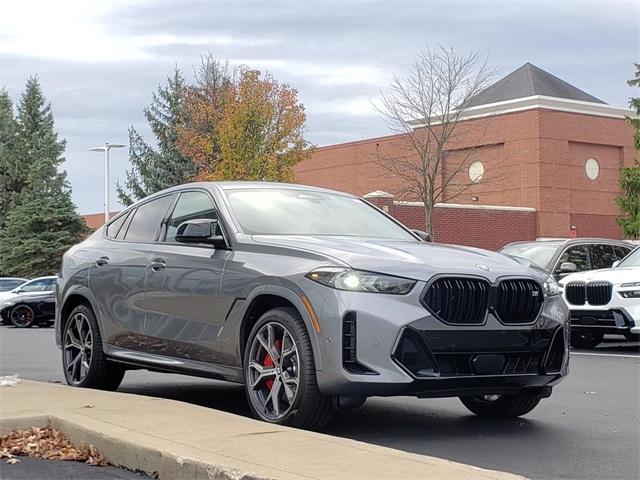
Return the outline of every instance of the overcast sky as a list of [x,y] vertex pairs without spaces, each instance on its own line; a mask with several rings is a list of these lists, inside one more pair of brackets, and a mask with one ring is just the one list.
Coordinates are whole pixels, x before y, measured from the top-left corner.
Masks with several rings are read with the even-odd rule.
[[[212,52],[216,57],[268,71],[297,89],[307,111],[309,140],[318,146],[386,134],[386,127],[370,105],[396,74],[401,75],[421,48],[452,44],[460,52],[479,51],[489,56],[490,62],[504,75],[529,61],[614,106],[625,106],[633,92],[624,82],[633,75],[632,62],[640,60],[640,2],[636,1],[422,1],[265,1],[261,2],[175,1],[51,1],[5,0],[0,17],[0,81],[16,102],[29,75],[38,74],[47,97],[52,102],[58,133],[68,141],[65,164],[80,213],[103,210],[102,156],[86,149],[103,142],[126,143],[128,126],[133,125],[148,136],[142,111],[152,93],[177,64],[189,78],[202,53]],[[112,153],[112,181],[123,178],[128,165],[125,149]]]

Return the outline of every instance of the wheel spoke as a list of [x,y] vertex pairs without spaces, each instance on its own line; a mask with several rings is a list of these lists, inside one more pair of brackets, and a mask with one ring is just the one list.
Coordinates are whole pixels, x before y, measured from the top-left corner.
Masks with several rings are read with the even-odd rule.
[[[280,394],[281,384],[280,379],[276,378],[272,386],[269,396],[271,400],[273,412],[275,416],[280,416],[281,412],[280,397],[279,399]],[[265,401],[265,408],[267,404]]]
[[[295,344],[290,334],[285,330],[283,333],[282,343],[281,356],[281,363],[283,363],[286,358],[290,355],[296,351]],[[288,340],[288,348],[287,345],[287,338]]]
[[283,386],[285,393],[285,394],[290,405],[291,405],[295,396],[295,390],[291,388],[291,385],[293,385],[297,388],[298,383],[296,379],[292,378],[284,378]]
[[265,380],[272,377],[276,377],[276,372],[275,368],[265,367],[257,362],[255,361],[251,361],[248,368],[255,370],[257,373],[257,377],[252,380],[250,386],[251,389],[256,390],[261,384]]

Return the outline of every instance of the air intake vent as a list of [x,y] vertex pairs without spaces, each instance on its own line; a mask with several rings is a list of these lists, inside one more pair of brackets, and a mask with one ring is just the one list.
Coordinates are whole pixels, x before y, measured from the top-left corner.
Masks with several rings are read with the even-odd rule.
[[343,318],[342,347],[342,358],[343,368],[350,373],[359,374],[377,374],[377,373],[357,361],[357,327],[356,312],[348,312]]
[[482,324],[485,320],[487,308],[489,288],[488,282],[478,279],[453,277],[438,279],[429,287],[424,296],[423,301],[426,307],[437,317],[444,322],[454,324]]
[[586,292],[587,299],[590,305],[605,305],[609,303],[611,299],[612,293],[612,286],[609,282],[597,281],[587,283]]
[[585,283],[581,282],[569,282],[565,287],[565,296],[568,303],[574,305],[584,305],[586,301],[586,294]]
[[510,279],[501,281],[498,287],[498,292],[495,310],[498,316],[503,323],[510,324],[519,324],[530,323],[536,320],[543,303],[543,293],[538,283],[532,280],[522,279]]

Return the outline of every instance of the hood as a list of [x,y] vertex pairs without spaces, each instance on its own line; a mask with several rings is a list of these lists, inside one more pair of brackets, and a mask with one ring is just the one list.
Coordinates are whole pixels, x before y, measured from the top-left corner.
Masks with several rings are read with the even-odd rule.
[[314,252],[323,255],[353,268],[371,271],[426,281],[437,273],[461,274],[481,276],[493,281],[498,277],[507,275],[537,277],[533,270],[504,255],[485,250],[469,247],[442,244],[346,237],[268,236],[253,236],[254,241],[258,243]]
[[570,274],[562,279],[559,283],[562,287],[563,286],[572,281],[580,281],[584,282],[597,281],[608,281],[615,285],[618,284],[634,282],[640,282],[640,267],[617,267],[619,268],[614,268],[594,270]]

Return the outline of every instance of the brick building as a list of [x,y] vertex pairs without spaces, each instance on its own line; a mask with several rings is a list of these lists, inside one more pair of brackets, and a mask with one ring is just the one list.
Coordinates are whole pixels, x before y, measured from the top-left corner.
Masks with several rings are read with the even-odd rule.
[[[458,174],[480,180],[459,196],[450,199],[445,191],[444,202],[436,207],[434,214],[434,232],[436,241],[471,245],[495,249],[510,241],[548,237],[596,236],[619,238],[620,233],[615,221],[618,211],[614,200],[619,191],[617,180],[620,167],[632,165],[634,160],[633,131],[623,118],[632,113],[625,109],[613,107],[541,69],[527,63],[489,87],[474,98],[463,119],[465,138],[457,139],[446,158],[444,169],[455,168],[459,152],[473,150],[474,159]],[[295,182],[340,190],[367,197],[412,228],[425,228],[422,205],[403,191],[401,179],[392,177],[380,164],[381,158],[388,159],[407,146],[401,134],[317,148],[311,158],[295,166]]]

